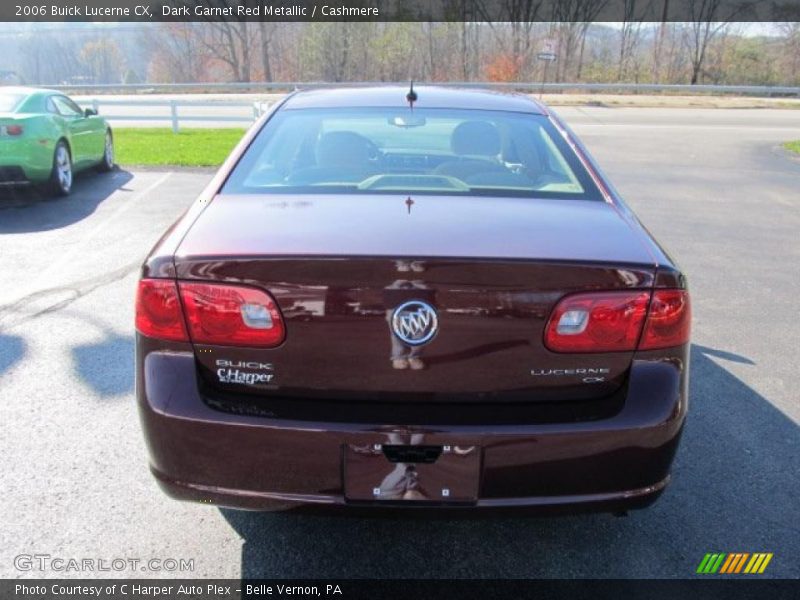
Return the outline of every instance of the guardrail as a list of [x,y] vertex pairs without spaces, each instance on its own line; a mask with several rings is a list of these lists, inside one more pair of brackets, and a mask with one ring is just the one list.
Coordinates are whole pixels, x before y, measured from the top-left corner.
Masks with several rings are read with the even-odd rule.
[[[479,88],[501,89],[532,92],[603,92],[696,94],[731,94],[757,96],[800,96],[800,86],[707,85],[616,83],[549,83],[523,82],[505,83],[483,82],[436,82],[431,85]],[[136,93],[144,94],[148,93],[261,92],[282,92],[298,89],[333,87],[353,87],[371,85],[391,85],[391,82],[253,82],[249,83],[188,83],[166,84],[91,84],[50,86],[56,89],[77,93],[95,92],[113,94]],[[399,82],[401,86],[409,82]],[[417,85],[426,85],[423,81]]]
[[[132,98],[128,99],[107,99],[101,96],[78,99],[78,103],[85,108],[91,107],[109,120],[126,121],[170,122],[173,132],[179,132],[181,122],[230,122],[251,123],[259,118],[267,109],[270,104],[260,101],[197,100]],[[482,88],[528,92],[622,92],[635,94],[646,93],[703,94],[719,95],[730,94],[766,97],[773,96],[800,96],[800,87],[784,86],[742,86],[688,85],[569,83],[501,83],[451,82],[435,84],[450,87]],[[261,83],[199,84],[166,84],[154,86],[142,84],[98,86],[89,85],[56,87],[70,92],[102,91],[119,94],[136,92],[141,94],[162,92],[175,94],[203,90],[207,92],[230,93],[247,91],[278,92],[301,88],[340,87],[353,87],[369,85],[388,85],[384,82],[338,83],[299,83]],[[134,111],[113,112],[113,107],[124,108],[146,108],[146,114]],[[112,112],[107,112],[104,107],[112,107]]]
[[[198,122],[214,121],[219,122],[234,122],[251,123],[256,120],[267,110],[269,105],[264,102],[208,101],[182,101],[173,99],[165,100],[125,100],[93,98],[78,100],[78,104],[83,108],[92,108],[106,119],[122,121],[161,121],[170,122],[173,132],[178,133],[181,121]],[[120,114],[108,113],[100,108],[108,106],[113,107],[145,107],[165,110],[160,114],[157,110],[147,114]],[[228,115],[209,112],[198,114],[198,109],[218,109],[227,108],[239,109],[252,113],[248,115]],[[186,114],[185,110],[192,110],[190,114]]]

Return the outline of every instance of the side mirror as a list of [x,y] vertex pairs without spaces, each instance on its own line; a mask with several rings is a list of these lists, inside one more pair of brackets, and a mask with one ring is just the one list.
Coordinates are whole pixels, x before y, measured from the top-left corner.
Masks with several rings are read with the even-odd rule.
[[98,115],[98,111],[95,110],[91,108],[86,108],[84,112],[84,115],[86,118]]

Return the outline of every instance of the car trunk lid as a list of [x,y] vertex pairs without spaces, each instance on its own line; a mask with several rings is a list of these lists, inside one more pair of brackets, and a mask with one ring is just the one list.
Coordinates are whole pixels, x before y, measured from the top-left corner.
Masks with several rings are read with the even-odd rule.
[[[549,351],[543,344],[545,324],[555,304],[566,294],[590,290],[647,289],[652,286],[655,265],[628,225],[612,207],[602,202],[432,196],[229,196],[217,197],[199,217],[182,242],[175,256],[177,279],[245,284],[268,290],[276,300],[286,323],[287,336],[281,347],[267,349],[195,345],[196,356],[203,378],[216,387],[266,395],[415,401],[539,401],[594,398],[610,394],[623,384],[633,353],[562,354]],[[430,342],[415,349],[399,340],[392,317],[396,308],[411,300],[425,302],[436,310],[439,330]],[[270,376],[237,379],[230,374],[269,374]]]
[[219,195],[196,221],[179,248],[178,256],[209,255],[238,255],[344,257],[371,256],[409,256],[475,258],[527,259],[652,265],[654,259],[635,236],[629,225],[610,204],[598,201],[479,197],[380,195],[270,195]]

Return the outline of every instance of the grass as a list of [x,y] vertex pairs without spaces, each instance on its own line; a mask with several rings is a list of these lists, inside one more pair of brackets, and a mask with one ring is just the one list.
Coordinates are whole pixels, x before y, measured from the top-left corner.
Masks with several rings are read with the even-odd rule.
[[215,167],[221,164],[242,136],[245,130],[238,128],[212,129],[185,129],[176,134],[170,128],[119,128],[114,130],[116,162],[123,166],[155,166]]
[[787,142],[783,144],[784,148],[792,152],[800,154],[800,139],[795,141]]

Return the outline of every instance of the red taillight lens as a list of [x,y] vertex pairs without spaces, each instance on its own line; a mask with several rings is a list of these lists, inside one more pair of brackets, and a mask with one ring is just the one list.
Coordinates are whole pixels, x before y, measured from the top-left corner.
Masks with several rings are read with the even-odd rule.
[[175,282],[170,280],[144,279],[139,282],[137,294],[135,324],[136,328],[141,334],[158,339],[178,341],[189,341],[185,325]]
[[569,296],[560,301],[554,310],[547,325],[545,335],[545,345],[551,350],[557,352],[598,352],[631,351],[635,350],[645,320],[650,294],[642,291],[604,292],[580,294]]
[[261,347],[274,347],[282,343],[285,336],[285,327],[280,313],[275,302],[270,295],[261,290],[242,286],[214,284],[180,282],[179,287],[186,314],[190,335],[193,342],[218,345]]
[[23,131],[23,127],[19,125],[6,125],[4,126],[0,125],[0,136],[4,135],[13,136],[17,136],[22,135]]
[[689,342],[691,314],[689,295],[686,290],[656,290],[654,292],[643,335],[639,347],[642,350],[665,348],[684,344]]

